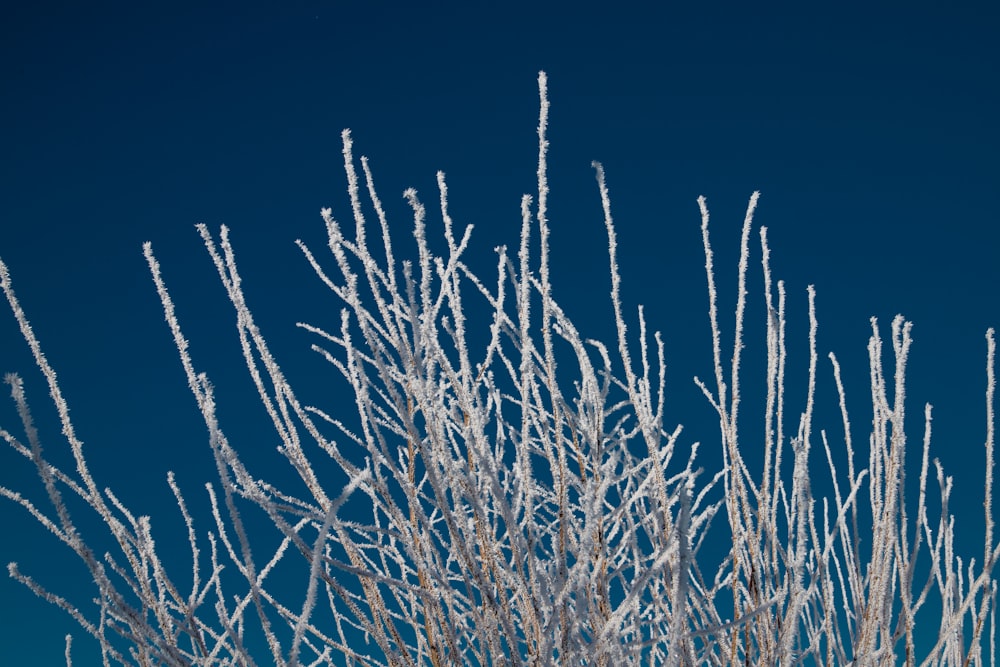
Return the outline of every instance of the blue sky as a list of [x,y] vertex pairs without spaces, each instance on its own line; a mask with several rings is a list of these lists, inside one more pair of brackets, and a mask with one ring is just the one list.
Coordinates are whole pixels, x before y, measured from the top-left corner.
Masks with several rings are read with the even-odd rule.
[[[718,2],[650,9],[643,3],[432,3],[301,3],[20,3],[1,19],[0,254],[61,382],[99,482],[112,486],[134,510],[160,517],[166,531],[179,529],[164,475],[172,468],[194,500],[213,473],[208,450],[139,247],[152,240],[199,364],[217,384],[228,429],[264,452],[273,448],[242,365],[226,300],[193,225],[230,225],[251,305],[288,374],[310,401],[331,410],[344,395],[337,374],[317,363],[295,321],[328,321],[340,306],[320,288],[292,241],[323,247],[322,206],[348,217],[339,134],[351,127],[357,154],[368,155],[402,239],[410,233],[402,191],[412,185],[432,202],[436,169],[447,173],[455,223],[476,225],[470,257],[491,272],[493,246],[517,242],[520,194],[534,191],[538,70],[549,73],[554,293],[587,332],[610,339],[606,243],[591,159],[605,165],[617,224],[626,303],[645,303],[651,326],[665,332],[669,407],[713,463],[711,414],[690,378],[712,374],[697,196],[708,196],[723,292],[722,313],[731,312],[739,229],[750,192],[763,191],[756,220],[770,229],[774,272],[789,285],[793,336],[805,337],[805,286],[817,285],[820,353],[837,352],[856,408],[855,440],[865,442],[868,317],[887,323],[899,312],[915,322],[909,414],[919,415],[926,400],[936,405],[934,450],[960,484],[955,510],[970,554],[980,553],[985,329],[1000,324],[998,249],[1000,16],[991,2],[756,5]],[[0,664],[58,664],[68,620],[5,577],[0,582]],[[0,505],[0,561],[16,560],[56,591],[76,590],[79,572],[68,551],[9,503]],[[10,314],[0,317],[0,370],[24,374],[48,450],[56,461],[66,461],[55,418]],[[32,473],[8,452],[0,455],[0,484],[33,491]],[[79,635],[76,664],[89,665],[95,647]],[[0,425],[18,433],[15,410],[2,406]]]

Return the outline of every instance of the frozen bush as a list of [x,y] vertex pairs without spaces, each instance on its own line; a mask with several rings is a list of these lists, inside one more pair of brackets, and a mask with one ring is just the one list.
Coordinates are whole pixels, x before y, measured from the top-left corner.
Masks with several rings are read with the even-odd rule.
[[[150,244],[145,253],[193,395],[204,420],[219,479],[207,487],[213,528],[198,527],[172,475],[168,479],[188,528],[192,587],[182,591],[157,553],[149,517],[136,516],[91,477],[58,382],[0,264],[0,284],[52,395],[77,470],[61,470],[44,457],[19,377],[7,377],[24,436],[2,431],[5,441],[38,468],[48,507],[4,486],[0,493],[24,508],[81,558],[97,587],[96,604],[81,607],[48,591],[12,563],[9,574],[70,614],[99,642],[105,664],[172,665],[572,665],[985,664],[984,645],[993,653],[996,555],[992,517],[994,339],[987,333],[986,525],[982,558],[964,561],[954,553],[954,523],[947,510],[953,482],[929,459],[931,412],[927,406],[917,504],[908,509],[904,495],[904,400],[911,323],[896,318],[889,339],[893,368],[883,367],[883,339],[874,319],[869,347],[873,419],[867,463],[856,458],[837,359],[829,355],[839,394],[845,442],[835,443],[813,427],[815,383],[819,369],[813,290],[809,288],[809,382],[801,415],[786,410],[786,297],[783,283],[772,281],[765,228],[760,229],[767,350],[763,435],[740,427],[742,352],[755,192],[742,229],[732,353],[723,352],[706,203],[700,201],[716,377],[698,384],[718,416],[723,469],[710,474],[695,466],[697,446],[681,447],[680,430],[664,426],[664,347],[659,334],[649,335],[641,307],[634,319],[623,312],[609,194],[602,165],[594,164],[609,242],[611,293],[618,339],[611,345],[584,338],[553,298],[549,270],[546,163],[548,104],[545,75],[540,74],[538,197],[523,196],[519,249],[497,248],[496,274],[488,279],[462,262],[472,227],[457,231],[449,215],[445,178],[437,175],[445,252],[437,257],[428,241],[425,206],[412,189],[405,193],[412,211],[417,258],[401,262],[394,254],[389,225],[364,157],[358,174],[349,133],[342,137],[354,229],[352,237],[327,208],[323,212],[332,257],[321,258],[300,243],[305,259],[344,306],[338,332],[301,324],[318,337],[314,349],[343,375],[353,393],[357,415],[332,414],[300,403],[276,362],[245,300],[228,232],[198,227],[238,316],[239,340],[253,381],[305,494],[278,487],[246,466],[218,423],[212,383],[196,369]],[[62,498],[76,495],[102,519],[119,551],[101,556],[93,552]],[[834,494],[815,503],[808,458],[822,446]],[[278,548],[263,555],[253,536],[262,528],[240,511],[258,507],[281,536]],[[301,591],[269,585],[278,561],[290,561],[304,573]],[[713,539],[732,539],[720,563],[709,563],[702,550],[714,519]],[[927,485],[936,473],[942,509],[939,519],[927,516]],[[763,449],[763,471],[756,476],[743,460],[742,443]],[[917,630],[938,639],[919,656]],[[331,460],[348,483],[323,478]],[[869,556],[860,547],[861,531],[872,534]],[[343,509],[361,499],[365,515]],[[482,349],[469,349],[469,338],[488,341]]]

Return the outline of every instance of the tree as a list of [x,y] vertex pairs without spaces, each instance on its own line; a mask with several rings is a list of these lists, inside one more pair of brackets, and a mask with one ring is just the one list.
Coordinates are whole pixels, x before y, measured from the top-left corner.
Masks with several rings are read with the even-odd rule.
[[[99,642],[105,664],[174,665],[334,664],[365,665],[720,664],[986,664],[982,648],[988,633],[993,654],[996,587],[992,572],[999,553],[991,519],[995,337],[987,332],[986,529],[981,563],[954,555],[954,523],[947,510],[952,484],[935,460],[943,513],[933,522],[926,508],[932,409],[926,407],[918,502],[912,515],[905,501],[905,383],[911,324],[898,316],[891,325],[892,370],[883,366],[883,340],[874,318],[869,346],[873,418],[867,466],[856,460],[839,365],[831,353],[844,431],[842,447],[821,437],[834,496],[815,506],[808,457],[817,441],[813,423],[817,360],[814,291],[809,288],[809,380],[803,413],[795,420],[786,413],[785,285],[772,281],[766,229],[760,228],[767,352],[764,437],[740,426],[740,376],[755,192],[743,223],[732,353],[722,351],[707,203],[700,199],[715,371],[714,383],[696,381],[718,416],[723,469],[709,475],[696,466],[697,444],[683,452],[680,429],[664,426],[664,345],[658,332],[650,339],[641,307],[636,338],[623,309],[609,194],[602,165],[594,164],[608,234],[612,301],[618,338],[612,346],[584,338],[553,297],[549,276],[546,77],[540,73],[538,193],[521,201],[522,227],[517,254],[498,247],[495,282],[483,279],[462,261],[472,227],[458,235],[449,214],[445,176],[437,174],[446,251],[438,257],[427,237],[425,204],[409,189],[418,257],[399,263],[367,159],[358,174],[349,132],[343,134],[344,161],[355,229],[351,239],[329,209],[323,210],[336,276],[302,243],[298,244],[318,276],[343,303],[339,332],[303,325],[322,341],[313,348],[340,371],[355,395],[356,420],[299,403],[247,306],[228,233],[198,228],[237,313],[240,343],[254,383],[303,491],[280,488],[245,465],[217,419],[214,386],[196,367],[150,244],[143,248],[192,392],[205,423],[220,480],[207,488],[214,530],[198,529],[172,474],[167,478],[188,528],[193,585],[185,592],[155,549],[150,518],[138,517],[92,478],[55,375],[0,263],[0,284],[48,386],[77,468],[66,472],[45,459],[19,376],[6,376],[25,435],[2,432],[7,443],[37,467],[50,508],[2,486],[0,493],[21,506],[80,556],[98,589],[96,608],[80,607],[48,591],[12,563],[9,574],[71,615]],[[99,515],[120,551],[102,556],[95,554],[63,500],[75,495]],[[916,613],[936,597],[941,613],[935,644],[918,656]],[[702,547],[720,511],[732,543],[721,562],[708,566]],[[303,570],[303,590],[276,589],[268,579],[281,561]],[[748,443],[763,447],[761,476],[752,474],[740,448]],[[280,532],[280,544],[263,558],[255,536],[263,529]],[[861,547],[861,531],[871,530],[871,549]],[[254,507],[267,521],[243,518]],[[846,477],[833,462],[846,455]],[[362,502],[365,516],[344,509]]]

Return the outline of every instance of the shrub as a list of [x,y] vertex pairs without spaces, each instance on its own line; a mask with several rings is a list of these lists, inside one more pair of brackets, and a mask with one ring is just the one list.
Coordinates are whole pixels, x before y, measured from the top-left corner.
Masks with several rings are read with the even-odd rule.
[[[398,262],[367,160],[358,174],[349,133],[343,134],[344,160],[355,228],[351,239],[329,209],[323,210],[335,274],[300,241],[301,250],[321,280],[343,303],[339,332],[302,324],[322,341],[313,348],[343,374],[355,397],[356,419],[301,404],[280,370],[245,300],[228,232],[198,228],[238,316],[239,339],[252,378],[303,492],[281,488],[247,468],[218,421],[212,383],[196,369],[150,244],[143,247],[189,384],[207,428],[219,480],[207,486],[214,531],[199,531],[172,474],[167,478],[188,528],[192,573],[190,591],[183,591],[155,548],[149,517],[135,515],[91,477],[58,382],[0,264],[0,284],[47,383],[77,468],[74,474],[55,467],[43,454],[19,376],[6,376],[23,426],[24,440],[3,430],[5,440],[38,469],[50,509],[4,486],[0,493],[20,505],[80,556],[98,589],[96,608],[81,607],[50,593],[11,563],[10,575],[72,615],[99,642],[105,664],[176,665],[332,664],[367,665],[718,664],[982,664],[985,636],[993,653],[996,545],[991,514],[993,443],[994,338],[988,331],[985,539],[981,563],[953,553],[954,523],[947,510],[953,484],[935,461],[943,513],[933,522],[927,514],[931,412],[927,405],[917,505],[909,512],[904,498],[904,397],[911,324],[898,316],[891,325],[892,370],[883,366],[883,340],[874,318],[869,346],[873,418],[867,466],[856,460],[839,365],[831,353],[845,437],[840,445],[821,437],[834,497],[814,503],[808,458],[817,443],[813,422],[818,357],[813,289],[809,289],[809,368],[804,413],[791,420],[786,409],[785,290],[771,278],[766,230],[760,229],[767,347],[763,435],[740,426],[740,369],[755,192],[743,223],[732,354],[722,352],[707,204],[700,199],[716,378],[698,384],[718,416],[723,469],[711,475],[696,466],[697,444],[682,452],[680,430],[664,426],[664,345],[658,333],[650,338],[641,307],[634,337],[622,310],[615,233],[603,168],[594,163],[609,241],[611,292],[618,338],[612,346],[584,338],[553,298],[549,272],[546,165],[548,104],[545,75],[540,75],[538,198],[524,196],[518,253],[499,247],[495,281],[483,279],[463,262],[472,227],[458,234],[449,215],[445,178],[437,174],[446,253],[435,255],[427,238],[425,205],[410,191],[417,259]],[[98,557],[62,498],[76,495],[102,519],[119,551]],[[732,547],[710,568],[703,550],[711,523],[721,511]],[[916,613],[927,605],[940,614],[936,640],[918,656]],[[302,568],[302,590],[269,585],[279,560]],[[763,449],[762,476],[752,474],[740,450],[748,444]],[[277,529],[280,545],[261,558],[256,533]],[[268,521],[243,518],[246,508],[258,508]],[[870,529],[871,553],[863,553],[859,537]]]

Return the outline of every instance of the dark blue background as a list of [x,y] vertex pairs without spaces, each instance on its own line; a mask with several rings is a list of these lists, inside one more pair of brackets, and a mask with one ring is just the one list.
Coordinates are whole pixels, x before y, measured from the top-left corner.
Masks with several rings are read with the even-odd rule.
[[[164,477],[174,469],[192,505],[204,505],[203,484],[214,476],[204,433],[140,252],[142,241],[153,241],[198,365],[217,383],[224,426],[251,461],[272,461],[275,439],[242,367],[227,300],[192,225],[230,225],[251,306],[302,399],[333,413],[350,410],[339,376],[307,349],[312,340],[294,322],[337,326],[339,304],[321,288],[292,242],[301,237],[322,254],[325,233],[318,212],[325,205],[348,221],[339,133],[352,127],[357,155],[369,155],[401,249],[408,246],[410,216],[400,193],[414,185],[433,212],[436,169],[447,172],[455,223],[476,225],[469,261],[487,275],[494,269],[493,246],[517,243],[520,194],[534,192],[538,69],[549,72],[551,102],[551,220],[555,293],[587,334],[612,340],[605,234],[590,160],[606,167],[617,226],[626,305],[645,304],[650,325],[665,332],[668,365],[668,422],[686,424],[685,443],[701,439],[707,469],[719,464],[712,414],[690,376],[713,377],[696,196],[710,198],[725,329],[730,330],[740,223],[751,191],[763,191],[756,220],[769,227],[775,274],[788,282],[793,388],[804,378],[805,286],[817,287],[824,427],[839,434],[826,351],[835,350],[844,366],[861,466],[867,462],[869,316],[887,325],[897,312],[915,321],[910,391],[912,453],[918,457],[923,402],[935,404],[935,454],[956,477],[960,554],[981,556],[985,329],[1000,324],[998,198],[1000,20],[994,3],[684,4],[653,10],[640,3],[433,3],[79,3],[35,2],[6,7],[0,20],[0,253],[63,387],[98,483],[109,485],[137,513],[151,514],[162,545],[185,536]],[[7,578],[0,578],[0,665],[61,664],[63,634],[77,635],[76,665],[98,664],[96,646],[59,612]],[[70,553],[10,503],[0,504],[0,561],[13,561],[57,592],[91,596]],[[23,374],[50,457],[70,468],[54,412],[11,316],[0,317],[0,370]],[[0,455],[0,484],[41,495],[31,468],[9,452]],[[745,414],[755,423],[762,378],[747,376]],[[759,353],[763,315],[748,313],[748,351]],[[20,436],[15,410],[5,404],[0,425]],[[792,393],[788,413],[802,409],[801,394]]]

